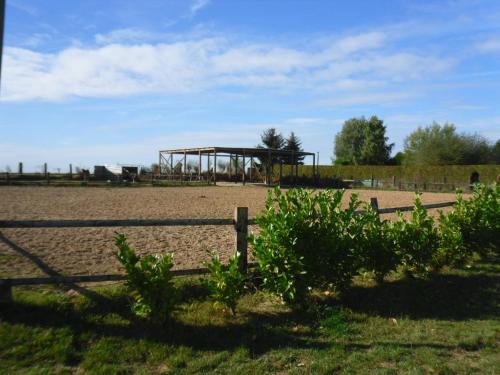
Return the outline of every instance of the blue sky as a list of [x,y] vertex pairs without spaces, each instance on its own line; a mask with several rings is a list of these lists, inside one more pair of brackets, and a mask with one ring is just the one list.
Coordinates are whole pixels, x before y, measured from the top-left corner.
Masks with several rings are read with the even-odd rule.
[[258,144],[263,130],[274,126],[286,136],[293,130],[302,141],[305,150],[319,152],[321,164],[329,163],[333,152],[333,139],[345,120],[352,117],[377,115],[384,120],[390,141],[395,143],[395,152],[402,149],[405,136],[418,127],[436,122],[453,122],[460,131],[480,134],[495,142],[500,136],[500,2],[483,0],[427,1],[291,1],[195,0],[189,1],[7,0],[4,58],[0,96],[0,171],[22,160],[28,170],[37,170],[47,161],[51,170],[66,170],[69,163],[84,167],[107,163],[140,163],[148,165],[156,161],[158,149],[206,146],[233,146],[252,147]]

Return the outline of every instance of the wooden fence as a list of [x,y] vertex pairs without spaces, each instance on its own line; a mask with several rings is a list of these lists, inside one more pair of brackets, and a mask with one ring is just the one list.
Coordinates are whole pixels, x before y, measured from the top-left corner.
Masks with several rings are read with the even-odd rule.
[[[248,225],[255,224],[255,219],[248,219],[248,207],[236,207],[234,213],[234,219],[156,219],[150,220],[146,219],[126,220],[7,220],[0,220],[0,228],[49,228],[116,227],[163,226],[192,226],[215,225],[233,225],[235,230],[235,251],[240,253],[240,270],[246,273],[248,266]],[[0,300],[10,300],[12,295],[12,286],[21,285],[66,284],[89,282],[120,281],[126,279],[126,275],[111,274],[113,275],[84,275],[37,277],[7,278],[0,278]],[[370,205],[380,214],[411,211],[414,206],[407,206],[392,208],[379,208],[377,198],[370,198]],[[207,273],[206,268],[196,268],[194,269],[181,269],[172,271],[173,276],[185,276]],[[423,206],[428,209],[432,209],[453,206],[456,202],[443,202]],[[356,214],[362,214],[366,211],[360,210]]]

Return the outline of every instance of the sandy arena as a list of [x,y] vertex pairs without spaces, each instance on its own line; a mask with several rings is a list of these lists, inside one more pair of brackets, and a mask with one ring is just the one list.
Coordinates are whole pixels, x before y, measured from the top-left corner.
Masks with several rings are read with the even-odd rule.
[[[200,226],[196,227],[152,227],[94,228],[0,229],[0,277],[41,276],[51,272],[57,272],[67,275],[76,275],[122,273],[121,267],[114,257],[115,248],[113,239],[115,231],[122,232],[128,236],[131,244],[142,254],[149,253],[174,252],[175,268],[190,268],[199,267],[202,260],[207,259],[207,250],[216,249],[225,260],[234,250],[234,232],[232,226]],[[0,188],[0,220],[81,219],[137,219],[182,218],[232,218],[235,206],[248,206],[251,219],[264,208],[267,188],[258,186],[219,186],[214,187],[144,188],[80,188],[6,187]],[[346,203],[350,194],[356,192],[364,202],[375,195],[378,199],[380,208],[411,205],[415,195],[411,192],[392,192],[388,191],[348,190],[345,199]],[[427,204],[455,200],[455,194],[423,193],[423,202]]]

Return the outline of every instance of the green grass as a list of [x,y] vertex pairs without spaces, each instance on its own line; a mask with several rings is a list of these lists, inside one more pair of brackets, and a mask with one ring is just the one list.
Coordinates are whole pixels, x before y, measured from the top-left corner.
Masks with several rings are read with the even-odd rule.
[[465,270],[451,270],[423,279],[394,278],[379,287],[370,280],[360,277],[342,298],[318,292],[306,308],[300,311],[291,310],[272,297],[260,292],[249,293],[240,300],[236,318],[207,301],[207,291],[195,280],[178,280],[184,301],[169,322],[162,326],[153,326],[130,315],[128,296],[121,285],[102,287],[73,297],[57,289],[16,288],[13,303],[0,305],[0,373],[17,374],[87,373],[91,374],[212,373],[244,374],[279,373],[301,374],[362,373],[397,374],[458,373],[494,374],[500,371],[499,345],[500,341],[500,266],[497,260],[490,260]]

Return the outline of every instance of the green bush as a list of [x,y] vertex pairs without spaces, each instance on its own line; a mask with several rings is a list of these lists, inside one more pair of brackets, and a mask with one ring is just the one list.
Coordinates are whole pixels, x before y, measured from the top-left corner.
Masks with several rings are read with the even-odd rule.
[[420,194],[417,194],[415,200],[413,209],[410,220],[406,220],[400,212],[399,215],[399,220],[387,224],[388,231],[395,248],[396,253],[405,269],[409,273],[424,275],[430,271],[436,251],[438,247],[439,235],[437,228],[434,225],[434,220],[428,216],[427,211],[421,203]]
[[470,248],[466,246],[462,233],[458,224],[456,211],[452,211],[447,214],[440,212],[438,229],[439,237],[438,247],[432,261],[433,269],[438,270],[445,266],[459,267],[464,265],[471,259],[473,252]]
[[392,271],[396,270],[400,262],[399,252],[395,251],[396,247],[395,240],[390,222],[386,220],[382,221],[377,212],[367,203],[365,207],[366,213],[362,215],[363,230],[362,235],[358,242],[360,248],[359,252],[362,258],[362,268],[368,271],[373,272],[377,281],[381,283],[386,275]]
[[259,271],[263,278],[264,287],[279,296],[287,303],[302,302],[311,288],[329,284],[340,290],[349,284],[358,266],[359,258],[356,252],[359,247],[356,242],[363,229],[360,215],[354,214],[360,204],[356,195],[352,195],[347,210],[342,209],[342,199],[344,192],[328,190],[317,192],[308,191],[301,189],[291,189],[285,195],[277,187],[267,198],[265,211],[256,220],[260,227],[260,235],[250,237]]
[[455,227],[459,228],[465,245],[473,251],[485,255],[492,250],[498,253],[500,245],[500,184],[493,187],[478,184],[474,186],[472,199],[467,200],[463,199],[462,195],[458,193],[457,202],[453,211],[448,214],[448,220],[452,222]]
[[177,291],[173,285],[172,278],[171,269],[173,265],[173,254],[157,255],[148,255],[142,258],[137,255],[134,249],[130,247],[124,234],[117,233],[115,239],[115,243],[118,248],[116,255],[121,264],[124,266],[127,276],[127,286],[131,289],[134,300],[132,311],[137,315],[144,318],[150,318],[156,321],[163,322],[167,319],[174,308],[177,301]]
[[221,262],[218,254],[213,251],[210,262],[204,262],[210,273],[209,278],[202,279],[203,284],[209,289],[211,298],[218,303],[222,304],[229,308],[231,312],[234,316],[238,298],[243,294],[245,287],[246,277],[240,270],[238,266],[240,257],[239,253],[230,258],[227,265],[223,265]]

